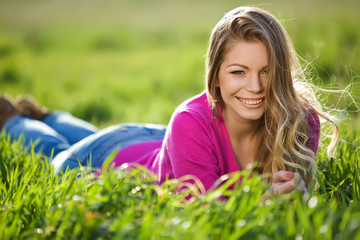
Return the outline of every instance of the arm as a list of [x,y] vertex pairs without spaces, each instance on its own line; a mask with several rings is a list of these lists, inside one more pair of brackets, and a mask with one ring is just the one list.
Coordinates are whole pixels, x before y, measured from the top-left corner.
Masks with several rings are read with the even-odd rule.
[[208,190],[220,176],[220,169],[216,152],[211,133],[209,129],[210,127],[205,120],[198,116],[188,112],[182,112],[175,116],[168,129],[170,130],[166,140],[167,148],[174,174],[176,179],[185,175],[193,175],[200,179],[206,190]]

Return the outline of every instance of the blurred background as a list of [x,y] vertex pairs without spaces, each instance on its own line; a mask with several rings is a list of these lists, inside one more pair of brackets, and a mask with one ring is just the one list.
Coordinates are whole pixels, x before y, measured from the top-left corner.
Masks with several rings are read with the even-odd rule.
[[[176,106],[186,99],[204,90],[204,62],[210,31],[226,12],[233,8],[243,5],[257,6],[268,10],[282,22],[293,41],[299,55],[304,59],[303,64],[307,67],[312,81],[319,86],[329,89],[343,89],[352,82],[350,90],[355,100],[359,101],[360,91],[359,83],[360,69],[359,49],[360,45],[360,1],[352,0],[287,1],[283,0],[268,2],[256,1],[210,0],[55,0],[0,0],[0,93],[13,97],[20,95],[31,95],[50,109],[60,109],[69,111],[79,117],[90,121],[101,126],[122,122],[138,122],[167,123]],[[329,107],[347,108],[353,111],[357,108],[346,93],[338,102],[340,94],[322,94],[321,98]],[[351,114],[353,121],[357,121],[357,114]]]

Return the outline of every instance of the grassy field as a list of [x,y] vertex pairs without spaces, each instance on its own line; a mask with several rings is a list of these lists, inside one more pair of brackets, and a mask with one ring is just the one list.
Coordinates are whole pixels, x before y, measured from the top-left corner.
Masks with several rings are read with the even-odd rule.
[[[186,194],[174,194],[175,182],[169,182],[161,186],[153,185],[151,177],[144,179],[138,177],[144,170],[138,170],[128,173],[113,171],[98,178],[84,171],[80,179],[75,171],[58,178],[46,166],[46,159],[33,153],[25,153],[18,142],[11,143],[3,134],[0,139],[0,239],[30,238],[35,239],[106,239],[110,238],[137,239],[360,239],[360,199],[359,125],[357,109],[347,94],[322,92],[321,98],[326,106],[341,109],[335,113],[342,122],[341,141],[334,157],[327,157],[322,146],[317,157],[318,167],[318,185],[304,198],[296,194],[262,202],[260,197],[266,188],[258,176],[246,181],[233,193],[220,189],[186,204],[183,200]],[[24,0],[9,1],[0,0],[0,93],[15,97],[20,94],[32,95],[42,104],[51,109],[64,109],[101,127],[120,122],[149,122],[166,124],[176,106],[184,100],[204,89],[204,58],[210,31],[223,14],[232,8],[250,3],[243,1],[209,1],[139,0],[107,1],[85,0],[66,1]],[[359,10],[360,2],[355,0],[337,1],[275,1],[269,4],[251,0],[251,4],[270,10],[282,21],[305,65],[309,65],[310,78],[316,85],[329,89],[343,89],[351,83],[350,90],[354,99],[359,102],[360,48]],[[225,203],[214,200],[222,194],[230,196]]]

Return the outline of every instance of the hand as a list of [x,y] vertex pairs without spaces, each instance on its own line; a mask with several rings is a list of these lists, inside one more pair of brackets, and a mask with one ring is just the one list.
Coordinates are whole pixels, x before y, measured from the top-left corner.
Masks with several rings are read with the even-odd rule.
[[297,190],[303,193],[304,194],[308,193],[307,192],[304,181],[299,174],[299,173],[295,172],[295,173],[287,171],[280,171],[273,174],[272,183],[271,187],[270,188],[265,194],[265,199],[268,199],[269,195],[280,195],[290,193]]

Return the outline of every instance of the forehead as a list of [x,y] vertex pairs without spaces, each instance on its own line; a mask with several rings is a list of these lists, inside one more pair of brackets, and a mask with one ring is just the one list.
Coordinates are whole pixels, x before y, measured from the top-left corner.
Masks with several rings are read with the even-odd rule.
[[263,66],[268,65],[268,52],[266,47],[264,43],[258,40],[251,41],[239,40],[233,40],[229,42],[229,43],[223,57],[223,62],[230,62],[243,64],[247,63],[253,65],[261,65]]

